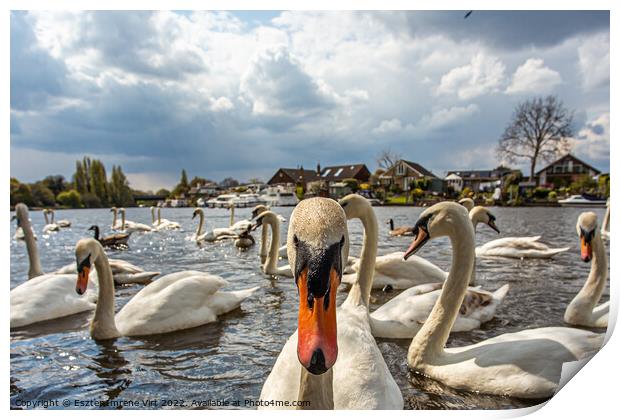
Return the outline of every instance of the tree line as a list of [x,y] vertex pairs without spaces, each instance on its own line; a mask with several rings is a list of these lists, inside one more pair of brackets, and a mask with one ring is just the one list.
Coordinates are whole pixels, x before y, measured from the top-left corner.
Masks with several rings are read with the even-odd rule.
[[10,201],[11,207],[20,202],[32,207],[54,207],[59,206],[73,208],[97,208],[115,206],[134,206],[133,194],[128,181],[120,166],[113,166],[111,175],[108,180],[105,167],[102,161],[85,157],[80,161],[76,161],[76,169],[69,183],[62,175],[50,175],[41,180],[34,183],[23,183],[14,177],[10,179]]

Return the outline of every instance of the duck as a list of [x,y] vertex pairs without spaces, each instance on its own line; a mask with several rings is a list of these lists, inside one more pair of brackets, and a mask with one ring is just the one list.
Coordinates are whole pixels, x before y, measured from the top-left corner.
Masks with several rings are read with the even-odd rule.
[[121,208],[117,211],[121,213],[122,220],[121,224],[122,228],[121,230],[128,233],[139,232],[152,232],[154,229],[146,224],[138,223],[131,221],[126,220],[126,212],[125,208]]
[[[261,257],[261,266],[262,270],[265,274],[278,276],[293,277],[291,265],[277,266],[278,258],[278,251],[280,247],[280,222],[276,214],[270,211],[267,211],[260,214],[255,220],[255,229],[262,226],[261,243],[259,253]],[[267,245],[268,234],[266,229],[270,228],[271,234],[269,249]]]
[[29,260],[28,280],[13,288],[10,292],[10,329],[21,328],[40,322],[46,321],[92,310],[95,306],[97,285],[96,279],[84,279],[90,285],[92,292],[82,296],[76,296],[74,291],[75,275],[53,273],[44,275],[41,265],[37,248],[28,215],[28,207],[22,203],[18,203],[15,208],[16,217],[24,233],[24,240],[26,244]]
[[187,238],[198,243],[220,241],[218,240],[236,239],[238,236],[237,232],[234,231],[229,228],[216,228],[206,232],[202,233],[203,228],[205,219],[204,212],[201,208],[195,208],[195,209],[192,215],[193,220],[197,215],[199,218],[199,223],[196,232],[192,235]]
[[93,231],[94,238],[100,242],[104,248],[117,249],[127,249],[128,245],[127,243],[131,233],[118,233],[103,237],[100,237],[100,230],[98,225],[93,225],[87,230]]
[[411,228],[406,226],[398,227],[395,228],[393,219],[391,218],[386,222],[388,223],[390,227],[389,234],[391,236],[411,236]]
[[[44,225],[43,230],[44,233],[57,232],[61,229],[60,228],[57,224],[53,222],[53,212],[49,209],[44,209],[43,212],[46,224]],[[51,216],[51,221],[48,217],[48,214],[52,215]]]
[[414,240],[405,252],[405,260],[413,255],[431,240],[445,236],[450,239],[453,255],[451,269],[442,291],[431,312],[419,331],[412,340],[408,350],[407,363],[410,370],[431,378],[453,388],[478,393],[532,399],[548,398],[554,394],[560,380],[563,363],[587,358],[600,349],[603,343],[604,335],[576,328],[560,327],[548,327],[529,329],[503,334],[467,346],[457,347],[444,347],[464,299],[474,265],[475,251],[474,230],[465,207],[453,202],[443,202],[431,206],[422,213],[414,226]]
[[597,229],[597,215],[592,212],[582,212],[578,218],[576,228],[581,244],[581,259],[585,262],[591,262],[591,267],[589,275],[585,284],[568,306],[564,315],[564,320],[567,324],[585,327],[604,328],[608,327],[609,309],[609,301],[597,306],[607,284],[608,276],[608,262],[604,243],[602,239],[602,235]]
[[143,288],[127,302],[115,316],[114,282],[109,262],[101,244],[92,238],[78,240],[75,252],[78,269],[74,292],[78,295],[87,293],[89,285],[88,281],[89,273],[93,266],[97,272],[99,283],[97,306],[89,327],[91,338],[98,340],[104,340],[124,336],[140,336],[166,333],[199,326],[216,321],[218,316],[238,308],[242,302],[254,293],[259,287],[236,291],[220,291],[229,284],[221,277],[199,271],[188,270],[168,274]]
[[[309,409],[402,409],[404,405],[403,397],[371,333],[368,310],[376,248],[371,241],[364,240],[368,245],[362,255],[362,269],[358,273],[359,280],[351,289],[344,303],[336,311],[336,296],[338,287],[348,255],[348,236],[345,213],[335,200],[319,197],[302,200],[295,208],[291,216],[287,239],[288,258],[295,270],[295,282],[299,294],[298,327],[285,344],[261,390],[260,399],[264,401],[308,401],[310,405],[296,408]],[[374,225],[365,226],[365,233],[373,230],[376,234],[378,227],[375,218]],[[281,405],[273,408],[288,408]]]

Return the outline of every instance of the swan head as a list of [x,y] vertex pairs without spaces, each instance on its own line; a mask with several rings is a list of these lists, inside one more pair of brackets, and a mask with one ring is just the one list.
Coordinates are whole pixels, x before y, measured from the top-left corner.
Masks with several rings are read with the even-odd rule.
[[592,242],[597,232],[597,215],[593,212],[584,212],[579,215],[576,227],[581,243],[581,259],[586,262],[589,262],[592,258]]
[[465,207],[468,211],[470,211],[474,208],[475,204],[474,200],[471,198],[467,197],[458,201],[458,203]]
[[251,219],[253,219],[255,218],[261,214],[267,211],[269,211],[269,207],[265,205],[259,204],[253,208],[251,215]]
[[482,206],[476,206],[469,211],[469,215],[470,219],[474,225],[482,223],[487,225],[499,234],[500,230],[498,228],[495,223],[496,218],[486,207]]
[[88,280],[92,265],[100,255],[101,249],[99,242],[92,238],[88,238],[79,240],[76,246],[75,254],[76,256],[77,270],[78,276],[76,286],[76,292],[80,295],[85,294],[88,284]]
[[200,208],[195,208],[194,212],[193,210],[192,219],[193,219],[197,216],[201,214],[204,214],[203,210]]
[[338,202],[344,210],[347,219],[361,218],[362,214],[369,211],[373,211],[371,206],[367,199],[358,194],[349,194],[338,201]]
[[403,256],[405,260],[414,254],[428,242],[432,238],[455,235],[459,226],[468,226],[473,230],[467,209],[462,205],[452,202],[441,202],[430,207],[421,214],[412,230],[413,234],[415,238]]
[[117,213],[118,209],[115,207],[111,207],[110,212],[112,212]]
[[341,206],[334,200],[318,197],[304,200],[297,205],[291,216],[287,239],[287,253],[294,276],[299,296],[298,329],[298,343],[297,350],[298,360],[308,372],[317,375],[327,372],[335,363],[338,355],[336,315],[336,295],[348,257],[348,237],[346,216]]

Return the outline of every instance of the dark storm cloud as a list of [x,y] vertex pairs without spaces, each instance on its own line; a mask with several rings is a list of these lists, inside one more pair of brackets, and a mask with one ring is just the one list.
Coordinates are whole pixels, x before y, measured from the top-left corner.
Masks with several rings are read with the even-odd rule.
[[466,20],[464,16],[466,11],[417,11],[415,12],[392,12],[378,13],[377,17],[399,32],[403,21],[411,36],[423,36],[441,34],[459,42],[464,40],[478,41],[498,49],[520,49],[534,46],[541,47],[552,46],[578,34],[586,34],[609,29],[609,11],[474,11]]

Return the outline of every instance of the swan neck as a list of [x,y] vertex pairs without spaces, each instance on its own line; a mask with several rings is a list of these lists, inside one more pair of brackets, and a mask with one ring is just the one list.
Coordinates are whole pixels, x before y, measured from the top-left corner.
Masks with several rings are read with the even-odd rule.
[[158,208],[158,225],[161,224],[161,208]]
[[606,209],[606,210],[602,225],[602,229],[601,230],[605,232],[609,232],[610,230],[610,206],[608,205]]
[[27,212],[25,217],[20,216],[20,223],[24,235],[29,261],[28,280],[44,274],[42,269],[38,250],[30,222],[28,218]]
[[277,218],[267,217],[263,217],[263,223],[269,225],[271,229],[271,238],[269,250],[266,261],[264,267],[264,271],[268,274],[276,274],[277,269],[278,253],[280,245],[280,229],[279,222]]
[[421,361],[428,360],[441,355],[466,293],[473,269],[474,264],[475,246],[473,227],[471,223],[456,224],[448,236],[452,246],[453,254],[450,272],[445,282],[440,296],[433,308],[427,320],[412,341],[409,350],[408,359],[410,366],[415,366]]
[[233,206],[231,206],[230,209],[230,214],[229,227],[233,226],[234,224],[234,211],[235,207]]
[[261,242],[259,254],[261,260],[261,264],[265,264],[267,258],[268,252],[267,248],[268,232],[266,226],[263,226],[261,230]]
[[113,209],[113,216],[112,229],[114,229],[116,228],[117,218],[117,210],[115,209]]
[[95,261],[95,268],[97,272],[98,280],[98,300],[94,316],[91,322],[91,336],[96,339],[112,338],[119,335],[115,323],[115,299],[114,295],[115,291],[113,278],[111,268],[107,257],[102,247],[98,253],[98,257]]
[[155,222],[155,211],[153,207],[151,207],[152,225],[153,224],[154,226]]
[[334,410],[333,387],[333,369],[330,369],[325,373],[321,375],[314,375],[310,373],[302,366],[300,366],[301,372],[298,397],[297,401],[310,401],[309,406],[297,406],[297,409],[302,410],[310,409],[313,410]]
[[364,231],[362,249],[359,262],[359,268],[357,272],[357,281],[352,287],[346,301],[357,304],[362,304],[368,308],[374,275],[375,266],[377,254],[378,230],[378,226],[376,216],[371,208],[363,208],[359,217],[362,223]]
[[123,211],[121,212],[122,216],[122,225],[121,229],[124,230],[125,230],[126,224],[126,218],[125,211]]
[[590,273],[586,282],[576,297],[574,301],[578,301],[583,302],[587,305],[587,309],[591,312],[594,307],[600,300],[605,288],[607,282],[608,264],[605,248],[600,234],[596,233],[592,241],[592,257]]
[[198,238],[202,233],[202,231],[204,223],[204,215],[203,211],[200,211],[199,214],[199,222],[196,234],[196,238]]

